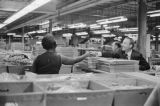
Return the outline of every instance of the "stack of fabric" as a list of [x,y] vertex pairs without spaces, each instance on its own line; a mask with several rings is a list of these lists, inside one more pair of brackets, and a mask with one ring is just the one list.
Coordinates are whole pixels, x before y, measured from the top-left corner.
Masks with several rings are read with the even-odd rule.
[[97,64],[98,60],[97,61],[98,57],[87,57],[87,58],[82,61],[83,62],[78,63],[78,64],[81,68],[82,69],[96,69],[97,68]]
[[139,67],[138,69],[139,64],[138,66],[138,61],[134,60],[130,60],[116,59],[104,58],[100,58],[99,60],[98,58],[97,69],[108,72],[131,72],[138,71]]
[[[76,57],[78,54],[78,52],[76,48],[72,47],[57,47],[56,50],[58,54],[66,56],[72,58]],[[62,65],[60,72],[62,74],[66,74],[71,73],[72,67],[72,65]]]

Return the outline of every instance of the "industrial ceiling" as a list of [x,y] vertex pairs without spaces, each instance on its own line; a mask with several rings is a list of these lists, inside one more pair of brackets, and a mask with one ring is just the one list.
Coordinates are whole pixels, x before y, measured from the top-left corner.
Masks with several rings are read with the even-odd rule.
[[[12,23],[1,29],[1,32],[6,32],[10,31],[23,27],[27,25],[32,25],[36,23],[41,22],[48,19],[54,19],[53,23],[59,23],[59,25],[72,24],[74,23],[83,22],[87,24],[93,24],[96,20],[118,16],[125,16],[129,18],[128,22],[123,23],[119,23],[122,25],[120,26],[129,27],[136,27],[137,25],[137,17],[138,5],[137,0],[52,0],[52,1],[45,5],[26,15]],[[0,0],[0,23],[4,22],[6,19],[32,2],[34,1],[32,0]],[[155,10],[159,8],[160,8],[160,0],[146,0],[148,9],[148,11]],[[156,18],[148,18],[148,26],[155,27],[155,25],[160,24],[158,20],[160,19]]]

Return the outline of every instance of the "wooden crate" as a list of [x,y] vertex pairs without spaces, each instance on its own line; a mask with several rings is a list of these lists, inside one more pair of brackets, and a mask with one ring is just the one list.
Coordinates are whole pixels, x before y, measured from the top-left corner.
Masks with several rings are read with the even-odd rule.
[[34,83],[28,82],[0,82],[0,106],[8,106],[12,105],[13,106],[13,105],[20,106],[45,106],[45,97],[42,90],[36,86],[34,85],[32,84]]
[[[89,91],[83,91],[71,93],[63,92],[65,93],[56,93],[49,91],[47,93],[47,86],[51,84],[55,84],[55,82],[49,82],[45,83],[40,82],[36,83],[35,84],[43,88],[46,92],[46,98],[47,98],[46,102],[46,106],[112,106],[113,98],[113,94],[115,93],[109,89],[99,84],[92,81],[88,81],[86,82],[86,81],[79,82],[83,85],[80,85],[84,88],[87,88],[91,90]],[[57,82],[59,84],[64,82]],[[69,84],[68,81],[67,84]],[[73,84],[73,81],[72,82]]]

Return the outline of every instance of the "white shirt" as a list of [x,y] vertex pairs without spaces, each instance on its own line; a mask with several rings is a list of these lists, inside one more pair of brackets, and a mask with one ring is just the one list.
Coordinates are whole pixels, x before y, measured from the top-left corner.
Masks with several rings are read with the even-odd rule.
[[131,59],[132,50],[131,50],[126,53],[127,55],[128,60],[132,60]]

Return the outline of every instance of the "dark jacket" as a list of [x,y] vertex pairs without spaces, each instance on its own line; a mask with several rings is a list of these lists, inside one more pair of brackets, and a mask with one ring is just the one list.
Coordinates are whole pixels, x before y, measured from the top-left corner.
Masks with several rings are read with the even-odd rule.
[[[121,56],[122,54],[122,49],[120,48],[116,49],[112,54],[112,58],[119,58],[123,56]],[[121,55],[120,56],[120,54],[121,54]]]
[[149,64],[142,55],[142,54],[137,51],[133,50],[131,56],[131,60],[139,60],[139,69],[143,71],[143,70],[147,70],[150,69],[150,65]]
[[[138,60],[139,62],[139,70],[143,70],[142,71],[150,69],[150,65],[148,63],[142,55],[142,54],[135,50],[132,50],[131,59],[132,60]],[[127,58],[125,52],[123,51],[119,51],[119,54],[116,54],[117,57],[116,58],[126,59]]]

